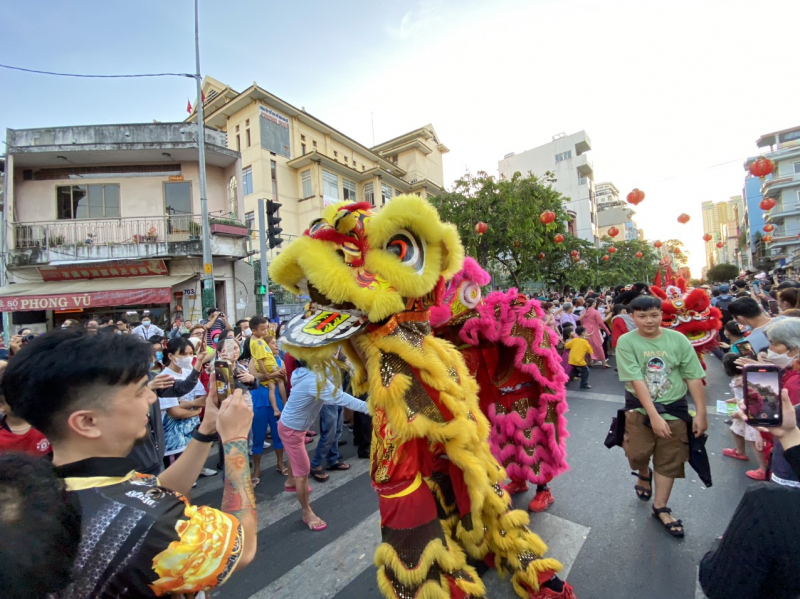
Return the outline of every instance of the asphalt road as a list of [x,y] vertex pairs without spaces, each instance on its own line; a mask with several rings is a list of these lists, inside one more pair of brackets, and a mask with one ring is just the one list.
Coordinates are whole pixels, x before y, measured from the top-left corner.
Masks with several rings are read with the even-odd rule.
[[[633,491],[634,482],[621,449],[606,450],[603,443],[611,418],[622,405],[622,388],[613,370],[591,369],[591,391],[578,391],[576,381],[568,387],[568,451],[571,470],[550,483],[556,502],[546,513],[532,515],[531,527],[550,546],[550,555],[562,561],[566,577],[581,599],[605,598],[626,599],[693,599],[703,596],[697,584],[697,564],[716,536],[720,536],[750,481],[743,473],[754,465],[723,458],[720,450],[731,442],[724,416],[716,416],[716,399],[724,399],[730,388],[719,361],[709,356],[707,396],[710,418],[708,446],[714,485],[706,489],[687,465],[687,478],[676,483],[670,503],[676,517],[683,519],[687,537],[680,541],[669,536],[650,515],[650,505],[638,500]],[[349,442],[339,449],[352,470],[332,473],[326,483],[312,482],[312,507],[329,524],[326,531],[311,533],[303,523],[295,496],[282,492],[284,478],[275,472],[273,452],[266,450],[260,486],[256,490],[259,515],[258,552],[255,561],[245,570],[232,576],[213,596],[234,599],[380,598],[371,557],[380,538],[377,498],[369,483],[369,461],[356,458],[351,435],[347,429],[342,437]],[[201,479],[193,495],[195,502],[220,506],[222,481],[219,475]],[[484,576],[489,598],[510,599],[517,597],[507,580],[500,580],[492,570]],[[513,498],[516,506],[525,509],[533,491]],[[208,465],[212,467],[217,458],[211,457]]]

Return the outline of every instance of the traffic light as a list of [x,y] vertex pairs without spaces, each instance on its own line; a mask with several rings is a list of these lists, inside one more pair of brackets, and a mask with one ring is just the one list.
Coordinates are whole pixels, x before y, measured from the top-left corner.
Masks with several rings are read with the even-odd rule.
[[271,249],[282,244],[284,240],[280,236],[283,230],[279,226],[280,221],[283,220],[276,214],[283,205],[273,200],[267,200],[266,210],[267,218],[267,230],[268,244]]
[[263,284],[256,282],[255,285],[255,295],[262,296],[266,295],[267,291],[267,286]]

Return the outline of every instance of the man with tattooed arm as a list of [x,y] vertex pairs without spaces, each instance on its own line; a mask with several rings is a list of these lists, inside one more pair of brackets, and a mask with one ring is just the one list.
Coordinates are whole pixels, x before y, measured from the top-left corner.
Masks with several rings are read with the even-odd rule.
[[[3,374],[2,390],[12,410],[45,434],[52,444],[55,469],[79,501],[82,514],[81,542],[69,585],[56,594],[56,598],[185,596],[207,591],[224,583],[233,572],[247,566],[255,556],[257,527],[254,495],[248,465],[247,438],[253,415],[238,390],[218,406],[213,377],[204,416],[182,456],[157,477],[138,473],[126,457],[134,445],[147,435],[148,411],[157,398],[146,385],[152,356],[151,346],[132,336],[117,335],[91,336],[80,330],[64,330],[45,335],[24,346]],[[207,458],[212,440],[218,432],[225,455],[225,483],[221,510],[190,504],[189,493]]]

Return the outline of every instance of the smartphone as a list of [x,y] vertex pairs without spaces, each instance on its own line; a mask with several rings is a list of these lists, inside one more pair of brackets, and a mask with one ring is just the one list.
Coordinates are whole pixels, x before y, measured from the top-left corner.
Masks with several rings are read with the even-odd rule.
[[758,281],[757,280],[753,280],[751,284],[752,288],[753,288],[754,292],[759,293],[760,291],[760,285]]
[[739,354],[743,357],[754,359],[757,359],[757,355],[752,346],[750,342],[746,340],[744,340],[734,343],[734,347],[737,349]]
[[226,360],[214,360],[214,368],[216,376],[217,395],[218,401],[216,405],[219,407],[219,404],[230,396],[234,391],[231,363]]
[[778,427],[782,425],[781,387],[780,370],[777,366],[770,364],[750,364],[745,366],[742,371],[742,378],[744,394],[744,400],[748,422],[752,426]]
[[232,361],[239,357],[235,355],[235,340],[231,339],[225,339],[222,350],[220,353],[221,357],[222,357],[226,360]]

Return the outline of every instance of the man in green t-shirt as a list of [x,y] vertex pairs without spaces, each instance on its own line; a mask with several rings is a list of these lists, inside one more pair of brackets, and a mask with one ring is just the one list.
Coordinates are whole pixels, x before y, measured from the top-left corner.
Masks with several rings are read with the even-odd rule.
[[[692,431],[695,437],[702,436],[708,427],[703,380],[705,374],[696,353],[687,338],[679,332],[661,327],[662,314],[660,300],[652,296],[639,296],[630,303],[629,309],[638,328],[621,336],[618,341],[616,355],[619,377],[626,387],[626,408],[624,449],[630,465],[641,483],[634,486],[639,499],[646,501],[652,496],[651,484],[653,476],[650,467],[651,457],[655,474],[655,495],[652,515],[658,519],[673,537],[684,537],[682,522],[673,518],[667,505],[675,478],[684,478],[684,464],[689,458],[688,424],[681,417],[688,419],[685,399],[688,390],[692,397],[697,414],[692,423]],[[630,405],[640,406],[629,410]]]

